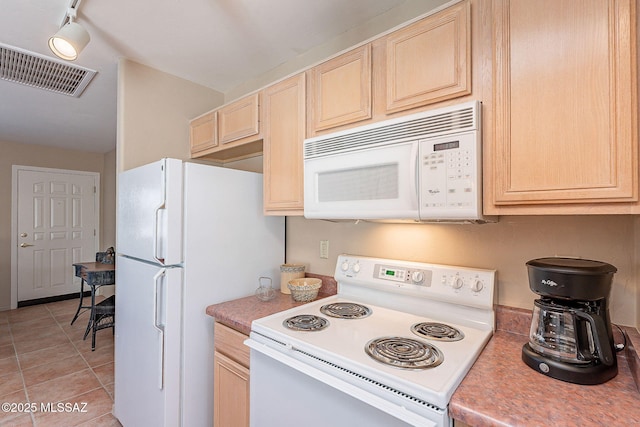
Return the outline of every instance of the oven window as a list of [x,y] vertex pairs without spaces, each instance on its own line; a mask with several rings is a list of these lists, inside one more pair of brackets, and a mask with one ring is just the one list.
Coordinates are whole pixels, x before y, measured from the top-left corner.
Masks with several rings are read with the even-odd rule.
[[358,168],[347,169],[325,172],[318,174],[318,202],[331,202],[363,200],[397,199],[399,195],[398,174],[398,163],[382,164]]

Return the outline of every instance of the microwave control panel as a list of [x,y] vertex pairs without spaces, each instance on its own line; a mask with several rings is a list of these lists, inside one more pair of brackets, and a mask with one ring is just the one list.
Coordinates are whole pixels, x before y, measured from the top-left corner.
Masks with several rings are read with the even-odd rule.
[[448,220],[476,218],[480,219],[482,215],[481,190],[481,161],[480,134],[476,131],[462,133],[427,139],[420,141],[419,173],[420,185],[420,216],[421,220],[430,219],[441,219]]

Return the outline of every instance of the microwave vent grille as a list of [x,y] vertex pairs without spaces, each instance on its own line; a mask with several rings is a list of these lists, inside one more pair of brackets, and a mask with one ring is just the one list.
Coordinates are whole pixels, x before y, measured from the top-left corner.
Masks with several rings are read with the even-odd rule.
[[334,136],[329,135],[315,138],[305,141],[304,148],[304,155],[305,159],[321,157],[351,151],[355,151],[430,137],[444,135],[455,132],[471,131],[478,128],[476,109],[479,105],[475,103],[465,104],[464,108],[457,108],[442,112],[430,112],[420,113],[400,119],[396,119],[339,133]]

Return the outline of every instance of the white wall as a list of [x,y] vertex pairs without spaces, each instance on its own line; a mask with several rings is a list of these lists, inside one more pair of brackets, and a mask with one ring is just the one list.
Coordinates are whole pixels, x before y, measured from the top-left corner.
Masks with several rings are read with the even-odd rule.
[[167,157],[182,159],[189,159],[190,153],[188,124],[191,119],[224,103],[222,93],[128,60],[121,60],[118,69],[118,105],[117,170],[122,171]]

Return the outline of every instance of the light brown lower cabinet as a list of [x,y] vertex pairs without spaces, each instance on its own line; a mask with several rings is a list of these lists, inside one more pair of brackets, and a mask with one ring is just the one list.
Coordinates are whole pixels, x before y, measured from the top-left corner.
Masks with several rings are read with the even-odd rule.
[[230,426],[239,427],[249,426],[249,395],[250,391],[249,386],[250,375],[249,366],[249,348],[242,343],[248,336],[216,322],[214,332],[215,336],[214,369],[214,427],[226,427]]

